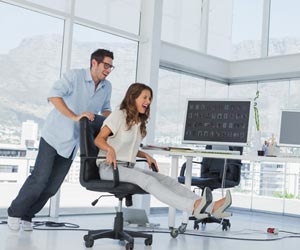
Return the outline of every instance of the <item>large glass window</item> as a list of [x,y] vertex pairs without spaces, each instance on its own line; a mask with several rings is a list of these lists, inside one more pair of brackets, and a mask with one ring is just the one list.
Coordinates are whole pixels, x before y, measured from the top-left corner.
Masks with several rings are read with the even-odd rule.
[[140,0],[88,0],[88,2],[85,0],[76,0],[75,11],[75,16],[87,19],[95,22],[101,24],[116,28],[135,34],[139,34],[140,7]]
[[206,86],[205,91],[206,95],[204,95],[208,98],[224,98],[228,97],[228,85],[225,83],[221,83],[208,80],[206,80]]
[[289,82],[287,81],[283,81],[281,82],[267,82],[259,83],[258,87],[259,93],[260,91],[260,96],[258,100],[261,129],[263,136],[270,139],[273,133],[277,139],[278,137],[280,112],[280,109],[287,108],[288,102],[287,103],[288,98]]
[[200,98],[205,96],[205,82],[203,79],[194,77],[176,72],[160,69],[159,72],[159,79],[157,95],[157,112],[155,124],[155,142],[162,144],[180,144],[181,142],[184,118],[187,98]]
[[287,108],[292,109],[300,109],[299,94],[300,96],[300,80],[291,80],[290,83],[289,93],[288,106]]
[[271,0],[270,22],[269,43],[269,56],[280,55],[291,54],[300,52],[300,31],[298,25],[300,21],[299,11],[300,7],[300,2],[297,0],[288,0],[284,1],[276,0]]
[[162,33],[161,36],[164,41],[199,51],[200,47],[200,35],[202,8],[202,1],[195,0],[191,0],[187,3],[182,0],[164,0],[163,3]]
[[233,0],[226,0],[222,1],[214,0],[210,0],[209,11],[209,24],[208,28],[207,49],[207,53],[214,56],[230,60],[231,56],[232,24],[232,18]]
[[[11,144],[15,144],[17,149],[20,143],[22,123],[29,119],[38,124],[40,129],[50,107],[47,102],[46,97],[48,91],[54,80],[58,78],[60,74],[63,28],[64,24],[63,20],[0,2],[0,31],[3,36],[1,40],[0,55],[0,86],[1,90],[0,95],[1,102],[0,107],[0,143]],[[0,174],[0,190],[6,190],[5,199],[1,199],[0,216],[6,215],[6,209],[12,200],[17,194],[18,190],[23,183],[30,170],[30,167],[33,163],[29,160],[15,160],[18,164],[18,173]],[[41,212],[48,214],[47,207]],[[8,183],[13,179],[13,183]]]
[[234,1],[233,9],[232,32],[232,43],[231,60],[240,60],[244,59],[257,58],[261,57],[261,49],[262,25],[263,15],[262,17],[263,9],[263,1],[259,0],[243,0],[241,1]]

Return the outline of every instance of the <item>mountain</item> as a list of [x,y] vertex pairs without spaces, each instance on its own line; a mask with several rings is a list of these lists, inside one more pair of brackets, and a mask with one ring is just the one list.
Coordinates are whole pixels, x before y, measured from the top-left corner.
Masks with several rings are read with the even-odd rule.
[[[0,143],[18,143],[20,139],[21,127],[22,122],[29,120],[35,120],[41,129],[45,118],[52,107],[46,100],[46,96],[54,81],[60,77],[61,54],[62,48],[62,37],[57,35],[41,35],[25,39],[15,48],[11,50],[6,54],[0,56]],[[105,48],[114,52],[114,64],[116,68],[108,78],[112,82],[113,86],[112,107],[116,107],[120,102],[128,85],[135,81],[137,50],[137,43],[129,41],[125,43],[117,42],[113,43],[95,42],[81,42],[74,40],[72,46],[72,68],[89,67],[90,54],[97,48]],[[271,40],[270,51],[275,55],[300,52],[300,39],[285,39],[283,40]],[[233,58],[237,59],[242,58],[257,58],[260,50],[260,43],[253,41],[245,41],[234,46],[233,51]],[[161,91],[160,96],[168,96],[168,92],[173,82],[170,78],[165,87]],[[164,120],[164,114],[158,113],[157,118]],[[167,120],[168,127],[167,131],[172,131],[172,124],[169,124]],[[166,113],[172,113],[176,117],[176,112],[170,111]]]
[[[62,37],[57,35],[42,35],[25,39],[15,48],[10,50],[8,54],[0,55],[0,143],[19,143],[20,133],[22,121],[33,120],[39,124],[40,129],[47,115],[53,106],[47,102],[46,97],[48,92],[53,84],[60,76],[61,55],[62,47]],[[74,41],[72,48],[72,67],[77,68],[88,68],[90,61],[90,54],[95,50],[99,48],[106,48],[114,52],[116,69],[112,72],[118,74],[111,74],[108,79],[113,83],[114,89],[113,106],[116,106],[120,101],[124,93],[124,89],[135,80],[135,75],[137,46],[134,42],[122,43],[81,42]],[[127,76],[125,82],[121,76]],[[122,64],[122,68],[117,66]]]

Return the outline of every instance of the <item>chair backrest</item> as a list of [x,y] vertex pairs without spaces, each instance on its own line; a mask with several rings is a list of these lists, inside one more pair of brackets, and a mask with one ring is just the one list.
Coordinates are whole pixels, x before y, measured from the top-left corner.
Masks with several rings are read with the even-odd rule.
[[125,182],[121,182],[117,181],[117,186],[115,180],[103,180],[99,175],[99,169],[96,164],[96,160],[98,153],[98,148],[95,146],[94,141],[95,136],[98,134],[102,126],[105,117],[101,116],[96,116],[94,121],[90,121],[86,118],[81,118],[80,123],[80,183],[82,186],[89,190],[103,192],[108,192],[114,194],[118,199],[123,198],[131,194],[145,194],[146,192],[138,186],[134,184]]
[[[206,158],[206,157],[202,159],[201,176],[201,177],[208,178],[216,178],[220,181],[222,180],[225,160],[224,159],[214,158]],[[231,159],[227,159],[226,170],[226,183],[227,181],[229,186],[234,186],[239,184],[240,180],[241,168],[242,164],[241,160]],[[243,151],[243,147],[232,146],[228,146],[228,150],[235,151],[240,151],[241,155]],[[208,145],[207,144],[206,149],[212,149],[212,146]]]
[[98,153],[98,149],[94,143],[94,139],[100,130],[102,125],[105,118],[104,116],[96,115],[94,121],[90,121],[85,117],[80,120],[80,154],[82,170],[80,174],[80,181],[85,182],[96,179],[98,180],[100,179],[98,166],[97,168],[96,163],[96,157]]

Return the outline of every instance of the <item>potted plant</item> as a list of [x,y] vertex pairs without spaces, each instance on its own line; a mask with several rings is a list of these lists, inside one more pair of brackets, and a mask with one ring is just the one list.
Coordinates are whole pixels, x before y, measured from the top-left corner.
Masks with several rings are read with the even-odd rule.
[[254,114],[255,122],[256,132],[254,136],[254,146],[257,151],[258,155],[262,155],[264,154],[262,150],[261,138],[260,123],[259,114],[258,105],[257,101],[259,97],[259,90],[257,90],[256,93],[256,95],[254,99]]
[[257,90],[256,93],[256,95],[254,99],[254,114],[256,129],[256,131],[260,131],[260,123],[259,114],[257,100],[259,97],[259,90]]

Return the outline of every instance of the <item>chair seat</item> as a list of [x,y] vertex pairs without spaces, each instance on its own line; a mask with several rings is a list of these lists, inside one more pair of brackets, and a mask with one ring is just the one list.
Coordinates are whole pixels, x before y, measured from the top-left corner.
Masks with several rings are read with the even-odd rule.
[[146,192],[138,186],[134,184],[125,182],[119,182],[119,185],[115,187],[112,186],[113,182],[109,180],[102,180],[96,179],[94,180],[90,180],[85,182],[83,186],[88,190],[92,191],[103,192],[108,192],[116,195],[123,194],[147,194],[147,192]]

